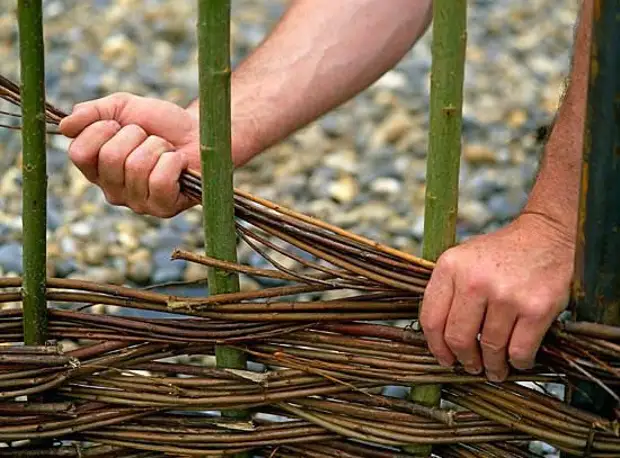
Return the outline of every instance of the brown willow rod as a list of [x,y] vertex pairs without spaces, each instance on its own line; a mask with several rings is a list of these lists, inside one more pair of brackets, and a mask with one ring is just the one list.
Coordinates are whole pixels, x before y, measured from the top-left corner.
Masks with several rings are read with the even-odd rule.
[[238,197],[237,196],[236,201],[240,215],[243,216],[248,223],[252,224],[252,217],[256,218],[267,217],[281,223],[279,226],[285,226],[289,232],[300,233],[317,241],[322,244],[326,244],[331,247],[368,261],[387,264],[389,267],[402,269],[417,274],[430,275],[430,270],[413,264],[400,261],[382,252],[369,247],[344,236],[320,229],[289,216],[272,212],[268,214],[262,207]]
[[[356,282],[359,278],[349,274],[345,271],[337,271],[313,262],[306,260],[301,257],[287,251],[255,233],[244,228],[241,224],[237,223],[236,225],[238,233],[244,242],[265,259],[278,270],[289,274],[304,282],[322,284],[328,286],[339,286],[343,288],[354,288],[355,284],[337,281],[339,279],[345,279]],[[264,250],[259,247],[253,240],[254,240],[289,258],[294,260],[304,267],[315,269],[332,277],[328,280],[321,280],[312,275],[312,277],[295,272],[293,269],[286,268],[283,264],[277,261]]]
[[[522,432],[547,441],[562,449],[571,449],[584,450],[588,442],[587,436],[583,438],[574,437],[562,432],[541,428],[540,426],[527,423],[517,416],[511,415],[497,408],[484,400],[465,395],[461,390],[460,392],[453,386],[445,388],[444,398],[449,401],[467,408],[499,423],[510,427]],[[620,451],[620,443],[616,444],[607,442],[603,439],[594,440],[594,450],[613,451]]]
[[499,440],[512,440],[525,437],[519,434],[475,435],[431,437],[425,431],[418,436],[383,430],[371,424],[363,423],[342,417],[324,415],[317,412],[311,412],[283,403],[279,403],[278,407],[296,416],[307,420],[341,436],[382,445],[395,446],[405,445],[418,442],[428,444],[454,443],[463,441],[480,442]]
[[262,230],[290,244],[330,263],[353,273],[358,274],[385,285],[393,287],[397,289],[417,293],[421,293],[425,290],[420,286],[413,283],[413,278],[407,278],[406,282],[394,280],[388,276],[384,275],[387,271],[382,269],[380,274],[369,270],[369,266],[363,264],[360,266],[348,259],[344,259],[336,253],[330,253],[310,245],[284,233],[280,230],[257,222],[253,223]]
[[[386,272],[394,271],[396,267],[404,266],[406,271],[408,266],[401,263],[395,263],[390,259],[379,255],[375,255],[371,258],[372,253],[367,253],[357,248],[348,245],[340,239],[331,242],[329,234],[317,233],[313,233],[313,227],[308,228],[297,221],[281,218],[270,214],[266,214],[263,210],[255,207],[243,207],[238,209],[239,216],[249,223],[262,229],[261,224],[270,227],[276,226],[273,222],[281,219],[282,224],[276,224],[280,231],[305,241],[310,244],[325,245],[325,248],[342,254],[352,259],[358,258],[361,263],[367,263],[371,260],[377,263],[385,263],[389,269]],[[413,278],[420,273],[408,272]],[[428,279],[428,271],[425,271],[424,279]]]

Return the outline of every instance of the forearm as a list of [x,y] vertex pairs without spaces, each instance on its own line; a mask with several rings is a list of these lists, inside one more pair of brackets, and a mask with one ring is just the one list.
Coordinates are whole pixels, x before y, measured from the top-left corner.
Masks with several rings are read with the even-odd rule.
[[425,31],[431,18],[431,0],[392,0],[388,1],[366,0],[336,1],[332,0],[296,0],[266,40],[232,74],[233,159],[237,166],[247,162],[252,157],[323,114],[351,98],[371,84],[399,61]]
[[558,113],[557,119],[546,146],[539,173],[524,213],[541,213],[557,224],[573,241],[576,234],[582,158],[583,157],[584,125],[586,110],[590,54],[592,13],[593,0],[583,0],[574,46],[572,69],[566,94]]

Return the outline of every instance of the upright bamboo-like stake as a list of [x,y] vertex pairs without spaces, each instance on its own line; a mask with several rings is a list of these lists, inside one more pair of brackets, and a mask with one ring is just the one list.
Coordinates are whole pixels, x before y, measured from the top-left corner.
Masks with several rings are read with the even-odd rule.
[[[236,234],[234,220],[233,191],[233,166],[231,148],[231,110],[230,83],[231,75],[230,52],[230,0],[198,0],[198,35],[200,95],[199,99],[200,127],[200,144],[202,171],[202,197],[204,230],[207,255],[225,261],[236,262]],[[236,274],[210,267],[208,274],[210,295],[239,292],[239,280]],[[217,367],[225,368],[244,369],[246,365],[246,354],[237,350],[219,345],[216,350]],[[227,412],[237,417],[245,417],[245,412]]]
[[[595,0],[594,8],[587,108],[585,127],[582,179],[578,223],[578,232],[573,293],[576,301],[576,320],[616,325],[620,325],[620,102],[620,1],[607,1]],[[601,388],[591,383],[582,383],[575,392],[572,401],[574,405],[603,414],[610,414],[615,404]]]
[[[458,183],[461,147],[462,107],[465,57],[467,37],[466,27],[467,7],[467,0],[435,0],[433,4],[432,57],[430,105],[429,142],[427,164],[423,258],[434,261],[447,249],[455,243],[456,224],[458,209]],[[428,406],[438,406],[441,398],[441,387],[437,385],[418,385],[412,387],[410,400]],[[431,452],[430,446],[411,446],[408,451],[427,457]]]
[[46,193],[47,187],[46,164],[45,85],[43,29],[42,20],[42,0],[18,0],[18,14],[21,72],[21,89],[23,96],[23,125],[22,134],[23,156],[23,286],[24,343],[28,345],[40,345],[45,343],[47,328],[47,315],[45,294],[46,286]]

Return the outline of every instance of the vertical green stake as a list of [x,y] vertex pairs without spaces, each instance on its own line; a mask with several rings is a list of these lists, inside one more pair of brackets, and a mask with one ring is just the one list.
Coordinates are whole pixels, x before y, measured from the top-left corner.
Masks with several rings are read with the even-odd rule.
[[[427,163],[423,257],[434,262],[445,250],[454,245],[458,210],[458,186],[461,146],[462,108],[465,56],[467,37],[466,27],[467,7],[467,0],[435,0],[433,4],[432,57],[430,104],[429,145]],[[429,406],[439,406],[441,395],[441,385],[414,385],[409,398],[414,402]],[[426,445],[407,446],[407,452],[422,456],[431,455],[432,447]]]
[[[236,262],[236,234],[234,220],[233,166],[231,150],[231,113],[230,90],[231,69],[230,58],[230,0],[198,0],[198,34],[200,95],[199,99],[200,127],[200,145],[202,169],[203,220],[207,255],[222,260]],[[208,273],[210,294],[230,293],[239,291],[239,281],[237,276],[212,267]],[[223,346],[216,346],[216,358],[218,367],[223,368],[246,369],[246,357],[243,352]],[[224,412],[236,418],[247,418],[247,412]]]
[[26,345],[40,345],[45,343],[47,330],[46,289],[46,192],[47,191],[45,113],[44,107],[45,93],[44,51],[41,0],[18,0],[18,11],[21,71],[21,88],[23,100],[23,126],[22,135],[23,157],[23,266],[24,273],[22,290],[23,300],[24,341]]
[[[609,1],[595,0],[593,20],[591,56],[585,130],[581,188],[573,295],[576,300],[576,320],[620,326],[620,110],[620,0]],[[611,417],[615,402],[604,390],[592,383],[582,382],[572,396],[572,404],[581,408]]]

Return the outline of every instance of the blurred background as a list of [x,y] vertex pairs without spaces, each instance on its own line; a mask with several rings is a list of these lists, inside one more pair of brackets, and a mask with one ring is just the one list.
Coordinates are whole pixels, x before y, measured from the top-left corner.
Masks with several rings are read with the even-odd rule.
[[[366,91],[253,160],[235,173],[236,185],[255,194],[412,253],[419,254],[422,237],[431,55],[429,33],[397,66]],[[570,62],[578,0],[471,0],[470,5],[464,108],[464,124],[458,232],[459,240],[499,228],[514,217],[525,202],[542,153],[541,133],[553,120]],[[186,104],[197,96],[197,78],[195,26],[196,13],[194,0],[45,0],[46,83],[49,100],[66,111],[78,102],[122,90]],[[197,208],[165,220],[135,215],[129,210],[108,205],[99,189],[89,184],[67,159],[68,140],[50,135],[48,155],[49,192],[48,217],[49,275],[121,284],[146,285],[204,278],[207,272],[199,266],[169,260],[174,247],[203,253],[201,216]],[[0,128],[0,275],[21,274],[21,200],[20,135]],[[238,63],[259,44],[288,6],[286,0],[233,0],[232,46],[233,64]],[[17,81],[19,67],[15,1],[3,0],[0,4],[0,67],[2,73]],[[238,248],[241,262],[257,265],[265,262],[244,246]],[[252,279],[243,279],[244,290],[259,287]]]

